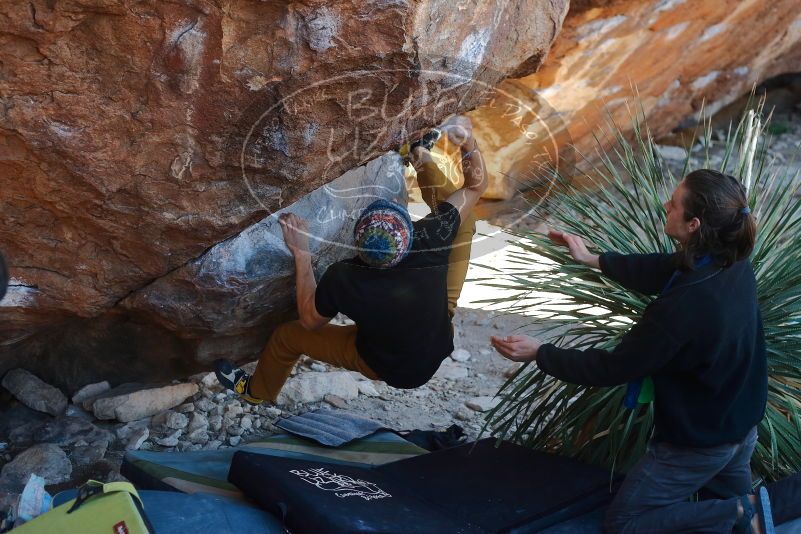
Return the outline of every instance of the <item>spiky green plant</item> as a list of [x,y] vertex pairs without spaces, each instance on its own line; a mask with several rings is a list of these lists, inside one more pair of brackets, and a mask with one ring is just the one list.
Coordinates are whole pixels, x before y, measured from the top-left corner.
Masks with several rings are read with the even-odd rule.
[[[798,176],[768,161],[768,121],[759,105],[734,127],[730,127],[725,141],[725,158],[714,167],[739,177],[747,184],[750,205],[758,223],[758,238],[752,259],[756,275],[768,349],[769,385],[767,414],[759,426],[759,440],[752,463],[756,473],[769,480],[801,469],[801,249],[801,202]],[[557,186],[543,209],[534,209],[533,217],[545,217],[553,227],[585,237],[599,251],[616,250],[624,253],[671,252],[676,248],[663,231],[665,213],[662,205],[689,167],[689,153],[681,176],[674,176],[664,163],[642,118],[634,117],[633,141],[612,124],[613,146],[598,140],[598,154],[581,184],[557,175]],[[654,424],[652,404],[629,410],[623,407],[624,385],[609,388],[585,387],[562,382],[527,364],[499,390],[500,404],[488,414],[487,425],[496,435],[534,448],[548,449],[613,469],[626,470],[641,457]],[[552,244],[545,235],[524,232],[509,254],[515,267],[483,280],[485,284],[513,292],[488,302],[505,307],[511,313],[532,313],[539,337],[564,346],[612,348],[639,317],[651,298],[631,291],[587,267],[575,263],[564,248]],[[711,167],[707,149],[704,167]]]

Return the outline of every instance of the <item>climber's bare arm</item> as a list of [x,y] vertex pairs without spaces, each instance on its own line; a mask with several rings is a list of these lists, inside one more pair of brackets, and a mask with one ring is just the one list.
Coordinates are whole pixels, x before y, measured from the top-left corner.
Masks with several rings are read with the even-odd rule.
[[301,325],[308,330],[314,330],[328,323],[330,319],[319,314],[316,308],[315,301],[316,282],[314,276],[308,242],[308,228],[304,220],[294,214],[288,213],[279,217],[284,239],[295,260],[296,272],[296,296],[299,318]]
[[465,179],[463,187],[450,195],[446,200],[458,209],[462,222],[467,217],[487,189],[488,181],[484,159],[473,135],[471,121],[466,117],[460,115],[446,121],[443,127],[451,142],[458,145],[461,151],[463,175]]

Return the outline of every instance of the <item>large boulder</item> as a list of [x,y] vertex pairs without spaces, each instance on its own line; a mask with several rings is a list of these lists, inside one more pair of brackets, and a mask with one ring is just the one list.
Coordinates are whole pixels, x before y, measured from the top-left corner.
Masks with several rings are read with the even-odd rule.
[[532,184],[548,178],[537,164],[556,153],[576,155],[567,146],[573,142],[580,153],[591,157],[596,144],[593,136],[606,128],[610,119],[629,131],[632,113],[643,111],[654,137],[665,135],[675,128],[693,126],[703,105],[709,115],[751,90],[753,85],[779,74],[801,71],[801,13],[797,0],[585,0],[573,2],[560,34],[544,64],[537,73],[500,84],[497,100],[470,113],[486,157],[492,182],[486,196],[505,199]]
[[[270,331],[262,326],[265,319],[280,317],[286,309],[280,305],[294,302],[294,260],[284,244],[277,216],[270,216],[233,237],[214,246],[197,258],[126,297],[118,307],[157,322],[161,328],[175,331],[185,343],[192,343],[192,359],[206,365],[221,357],[237,360],[258,357]],[[309,226],[310,246],[315,255],[314,264],[319,275],[331,262],[354,255],[349,245],[357,214],[376,198],[392,198],[402,201],[406,194],[401,158],[396,154],[387,154],[346,173],[323,188],[314,191],[286,209],[277,211],[275,215],[290,212],[304,214]]]
[[[512,73],[518,76],[536,71],[561,26],[568,0],[516,0],[474,3],[463,9],[446,0],[375,2],[273,2],[196,0],[123,2],[118,0],[35,1],[1,3],[0,68],[0,210],[3,214],[0,242],[8,257],[12,278],[9,293],[0,305],[0,372],[21,364],[71,391],[92,380],[138,380],[189,373],[231,343],[234,357],[255,356],[254,349],[291,306],[287,256],[270,215],[288,206],[310,219],[317,211],[293,203],[352,169],[376,183],[363,166],[450,113],[475,108],[484,91]],[[328,221],[326,230],[348,236],[349,218]],[[362,205],[357,199],[339,198],[331,204],[348,213]],[[323,248],[319,266],[336,259],[333,250]],[[267,240],[244,243],[241,235]]]

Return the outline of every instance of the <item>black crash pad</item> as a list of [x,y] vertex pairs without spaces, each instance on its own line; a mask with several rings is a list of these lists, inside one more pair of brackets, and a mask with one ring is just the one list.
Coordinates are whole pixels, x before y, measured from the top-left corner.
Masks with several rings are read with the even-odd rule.
[[296,534],[327,532],[335,533],[515,533],[534,532],[588,512],[608,503],[612,498],[610,472],[567,458],[534,451],[505,442],[498,447],[492,438],[372,468],[363,468],[257,455],[245,452],[235,453],[228,479],[266,509],[283,518],[291,531]]

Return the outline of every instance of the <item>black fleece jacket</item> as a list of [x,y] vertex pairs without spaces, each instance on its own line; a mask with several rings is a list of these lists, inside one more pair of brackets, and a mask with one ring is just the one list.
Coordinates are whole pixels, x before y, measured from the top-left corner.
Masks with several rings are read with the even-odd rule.
[[682,272],[667,290],[660,294],[675,270],[673,256],[668,254],[629,255],[606,253],[599,258],[602,273],[632,290],[658,297],[648,305],[641,318],[612,351],[563,349],[546,343],[539,349],[537,363],[541,370],[564,381],[590,386],[612,386],[652,376],[655,388],[655,440],[688,447],[708,447],[741,441],[763,417],[767,399],[767,361],[761,316],[757,300],[755,277],[749,261],[741,261],[724,269],[711,264],[693,271]]

